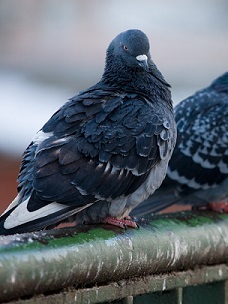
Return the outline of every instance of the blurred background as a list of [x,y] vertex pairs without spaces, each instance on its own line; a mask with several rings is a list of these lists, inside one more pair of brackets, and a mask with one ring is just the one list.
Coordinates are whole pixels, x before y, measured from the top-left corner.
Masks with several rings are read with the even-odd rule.
[[132,0],[98,0],[94,1],[84,0],[0,0],[0,153],[0,212],[4,210],[11,200],[16,196],[17,178],[22,154],[34,135],[54,112],[69,98],[78,92],[96,83],[100,78],[103,71],[106,48],[111,40],[120,32],[132,28],[138,28],[146,33],[150,41],[152,58],[166,79],[171,84],[173,99],[175,104],[196,91],[206,86],[216,77],[228,70],[228,20],[227,16],[228,8],[228,0],[196,0],[188,1],[176,0],[168,1],[142,0],[138,1]]

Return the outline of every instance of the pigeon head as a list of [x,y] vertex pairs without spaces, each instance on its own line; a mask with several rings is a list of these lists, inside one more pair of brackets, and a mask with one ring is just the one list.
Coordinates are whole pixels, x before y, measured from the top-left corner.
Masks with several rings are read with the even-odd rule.
[[142,31],[138,30],[128,30],[128,31],[121,33],[113,40],[114,50],[113,52],[114,56],[119,56],[127,67],[138,70],[144,70],[149,71],[148,65],[148,61],[150,58],[149,47],[149,41],[146,35]]
[[131,29],[121,33],[114,38],[107,49],[106,58],[105,70],[102,79],[103,82],[116,85],[117,84],[129,84],[133,79],[134,87],[141,87],[145,90],[144,85],[145,81],[149,84],[147,88],[150,88],[152,83],[150,82],[158,82],[158,87],[165,85],[165,87],[170,87],[168,83],[164,79],[162,75],[154,63],[151,58],[149,41],[147,37],[141,30],[135,29]]
[[110,44],[107,50],[106,65],[107,68],[112,67],[114,63],[116,67],[123,69],[125,68],[140,72],[145,71],[149,72],[149,66],[148,64],[150,60],[150,55],[149,51],[150,47],[149,45],[149,41],[146,35],[142,31],[133,29],[132,30],[128,30],[117,35]]

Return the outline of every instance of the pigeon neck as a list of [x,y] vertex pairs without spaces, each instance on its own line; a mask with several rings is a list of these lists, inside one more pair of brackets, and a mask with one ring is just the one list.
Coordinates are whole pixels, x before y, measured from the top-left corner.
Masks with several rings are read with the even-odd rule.
[[154,99],[163,99],[167,100],[167,98],[171,100],[171,94],[169,89],[169,85],[153,76],[151,73],[146,72],[142,73],[130,71],[119,70],[115,72],[109,69],[106,69],[102,77],[101,82],[106,86],[113,87],[117,89],[123,88],[125,91],[129,91],[133,93],[140,93],[144,95],[148,98],[149,95]]

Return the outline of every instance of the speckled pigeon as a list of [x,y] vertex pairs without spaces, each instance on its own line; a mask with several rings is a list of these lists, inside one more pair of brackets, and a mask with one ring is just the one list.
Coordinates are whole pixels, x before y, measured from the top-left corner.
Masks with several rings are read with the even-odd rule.
[[107,50],[105,68],[102,78],[97,84],[73,97],[56,112],[36,135],[31,143],[25,151],[18,179],[19,183],[17,196],[0,218],[0,234],[20,233],[43,229],[52,228],[62,222],[73,221],[77,224],[88,223],[105,223],[115,225],[123,228],[127,226],[136,227],[136,223],[129,216],[129,212],[157,189],[165,177],[168,163],[176,141],[176,128],[169,85],[165,80],[151,59],[149,48],[149,42],[147,37],[141,30],[129,30],[118,35],[110,44]]
[[150,197],[133,211],[132,214],[138,216],[153,212],[157,212],[175,203],[186,203],[198,208],[205,208],[215,210],[222,212],[228,212],[228,71],[226,73],[214,80],[210,86],[197,92],[192,96],[184,100],[180,103],[174,109],[178,132],[176,145],[168,167],[167,175],[161,187]]

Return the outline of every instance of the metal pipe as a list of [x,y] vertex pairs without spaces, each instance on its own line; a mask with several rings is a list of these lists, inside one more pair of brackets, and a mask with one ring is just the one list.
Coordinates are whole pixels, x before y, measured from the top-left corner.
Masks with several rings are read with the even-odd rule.
[[86,226],[78,228],[64,228],[55,230],[0,237],[0,302],[20,297],[58,290],[68,286],[80,287],[120,280],[137,276],[144,276],[162,272],[163,273],[173,270],[188,269],[201,265],[224,263],[228,262],[228,215],[209,212],[181,212],[176,214],[158,215],[139,221],[140,228],[124,230],[109,226]]

